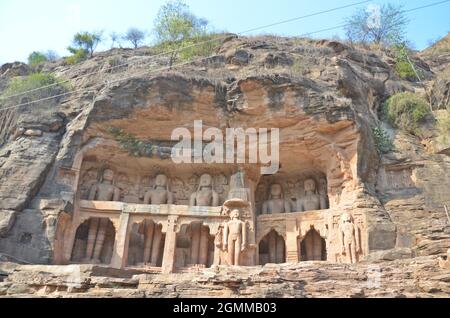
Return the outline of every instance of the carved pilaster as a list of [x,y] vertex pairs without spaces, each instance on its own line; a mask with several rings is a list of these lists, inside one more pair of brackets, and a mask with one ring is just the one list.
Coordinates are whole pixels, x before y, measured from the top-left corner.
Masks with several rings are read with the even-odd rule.
[[113,250],[113,254],[111,262],[111,266],[118,269],[125,268],[127,262],[128,252],[129,239],[130,225],[130,213],[123,212],[120,217],[119,224],[118,228],[116,232],[116,236]]
[[287,220],[286,221],[286,262],[291,263],[297,263],[299,260],[298,241],[297,243],[298,233],[298,228],[296,219],[289,219]]
[[175,270],[175,260],[176,240],[177,222],[178,216],[169,216],[167,223],[167,228],[165,240],[164,252],[162,266],[162,273],[173,273]]

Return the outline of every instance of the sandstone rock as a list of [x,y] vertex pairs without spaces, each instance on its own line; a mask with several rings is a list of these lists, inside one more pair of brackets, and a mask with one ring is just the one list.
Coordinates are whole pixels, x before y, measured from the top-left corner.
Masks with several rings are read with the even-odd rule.
[[0,237],[3,237],[7,235],[9,231],[12,227],[14,223],[17,211],[4,210],[0,210]]
[[[189,273],[165,275],[159,274],[141,274],[131,277],[113,278],[98,275],[93,267],[78,267],[56,266],[19,266],[0,286],[0,293],[12,297],[20,296],[71,297],[81,298],[86,297],[175,297],[179,298],[192,297],[198,298],[231,297],[358,297],[446,297],[450,291],[448,284],[450,280],[450,271],[440,269],[437,265],[438,259],[434,257],[424,257],[413,260],[379,261],[374,264],[339,265],[316,262],[299,264],[282,264],[259,267],[248,267],[244,272],[227,266],[214,269],[214,275],[211,275],[211,269],[206,269],[196,273]],[[70,278],[70,272],[75,273],[80,271],[81,275],[77,281],[78,288],[74,286],[74,279]]]
[[23,133],[25,136],[34,137],[39,137],[43,135],[41,134],[43,134],[41,130],[29,129],[27,130]]
[[224,55],[228,64],[232,64],[242,66],[242,65],[246,65],[248,64],[251,57],[251,55],[248,51],[241,49],[235,49],[237,50],[232,50]]

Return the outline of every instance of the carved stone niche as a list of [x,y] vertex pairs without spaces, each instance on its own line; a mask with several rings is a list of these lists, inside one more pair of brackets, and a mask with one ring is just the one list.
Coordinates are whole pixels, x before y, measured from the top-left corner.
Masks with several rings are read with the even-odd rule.
[[[101,167],[97,164],[87,163],[82,167],[81,176],[79,183],[79,195],[81,199],[100,201],[119,201],[123,199],[123,195],[124,193],[122,189],[127,187],[122,187],[117,186],[118,180],[118,175],[114,168],[108,167]],[[124,179],[123,174],[119,174],[120,180]]]
[[310,229],[306,231],[306,233],[298,238],[299,261],[327,261],[327,246],[325,238],[321,234],[314,226],[310,226]]
[[147,219],[142,222],[133,224],[130,229],[129,238],[128,258],[127,260],[128,266],[140,267],[144,266],[157,267],[161,267],[162,265],[165,240],[165,233],[162,232],[162,225],[157,223],[150,219]]
[[87,220],[77,227],[74,243],[72,250],[71,261],[73,263],[79,263],[110,264],[112,256],[116,230],[112,222],[107,218],[98,218],[92,217]]
[[303,173],[282,174],[271,176],[263,176],[258,185],[256,191],[256,208],[259,214],[271,214],[297,212],[303,212],[315,210],[329,209],[328,186],[325,174],[315,171],[310,171]]
[[220,255],[219,264],[246,266],[253,266],[256,262],[256,253],[255,234],[253,226],[251,209],[249,202],[238,198],[234,198],[226,201],[223,206],[223,215],[229,216],[229,220],[222,223],[219,232],[216,237],[215,242],[216,249],[220,249],[221,253],[215,253]]
[[380,190],[387,191],[414,190],[416,189],[416,185],[413,179],[413,168],[409,166],[386,166],[380,170],[378,182],[378,186]]
[[228,195],[229,189],[229,185],[228,178],[225,174],[215,171],[217,172],[211,173],[195,174],[189,178],[188,182],[190,190],[189,203],[190,206],[220,206],[224,202]]
[[365,254],[364,246],[366,246],[366,238],[367,240],[365,217],[359,213],[341,212],[343,213],[333,215],[331,219],[331,227],[327,241],[328,245],[328,260],[337,263],[355,263],[361,261]]

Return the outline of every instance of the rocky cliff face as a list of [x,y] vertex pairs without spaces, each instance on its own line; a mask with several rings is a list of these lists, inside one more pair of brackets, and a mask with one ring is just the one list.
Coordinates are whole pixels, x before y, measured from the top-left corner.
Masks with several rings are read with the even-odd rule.
[[[154,144],[157,157],[163,160],[172,127],[183,127],[200,118],[207,127],[280,127],[282,143],[280,151],[283,168],[295,166],[299,157],[328,169],[330,198],[337,206],[367,213],[367,261],[373,261],[441,255],[450,247],[450,226],[443,205],[450,206],[450,160],[446,146],[437,142],[432,131],[422,139],[392,130],[396,150],[379,158],[374,142],[371,128],[378,126],[381,104],[392,94],[403,91],[424,92],[421,84],[400,80],[392,69],[393,59],[385,52],[371,52],[363,48],[353,48],[339,42],[267,37],[249,38],[230,37],[218,47],[216,56],[168,70],[165,57],[155,57],[151,49],[115,50],[98,54],[92,59],[75,66],[66,66],[59,62],[44,64],[41,69],[70,80],[72,93],[59,99],[2,111],[0,115],[0,253],[6,259],[37,264],[52,264],[58,256],[58,224],[64,223],[63,213],[69,218],[75,203],[70,169],[76,164],[80,152],[87,154],[94,147],[96,160],[122,160],[129,155],[130,145],[118,145],[118,136],[111,133],[111,127],[138,140],[146,140]],[[276,289],[285,286],[295,295],[352,295],[341,288],[338,292],[317,286],[308,291],[302,282],[290,281],[291,272],[311,273],[307,267],[293,268],[283,266],[272,269],[252,269],[243,276],[254,274]],[[437,57],[423,53],[417,60],[427,75],[430,87],[449,87],[441,76],[443,64],[435,60],[448,60],[448,53]],[[0,71],[0,91],[10,78],[31,73],[27,66],[20,64],[3,65]],[[237,293],[232,285],[224,292],[220,286],[220,295],[238,295],[267,296],[250,285]],[[343,266],[324,265],[315,275],[330,275],[341,280]],[[204,272],[205,278],[212,286],[238,283]],[[411,282],[412,289],[394,291],[397,295],[426,293]],[[433,267],[436,257],[417,262],[419,267]],[[141,286],[147,279],[142,277],[124,282],[135,286]],[[380,263],[388,271],[396,268],[396,263]],[[360,267],[350,269],[358,281]],[[370,295],[370,292],[359,290],[353,295]],[[162,278],[167,285],[173,284],[170,277]],[[278,272],[266,277],[264,271]],[[113,63],[124,65],[111,70]],[[138,155],[131,164],[139,165]],[[18,281],[14,273],[8,280]],[[151,295],[166,295],[161,290]],[[98,138],[108,141],[99,145]],[[414,268],[412,276],[420,274]],[[398,279],[407,278],[403,272]],[[449,293],[444,288],[439,293]]]

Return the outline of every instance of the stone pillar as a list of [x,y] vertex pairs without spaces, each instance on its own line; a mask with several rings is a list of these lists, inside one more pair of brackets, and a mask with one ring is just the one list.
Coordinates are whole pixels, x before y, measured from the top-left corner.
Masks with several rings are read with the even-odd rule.
[[198,264],[199,254],[200,242],[200,238],[201,224],[192,223],[191,226],[191,234],[192,232],[191,241],[191,248],[190,263],[193,264]]
[[78,228],[81,224],[76,223],[72,225],[69,233],[68,234],[67,243],[65,240],[64,245],[64,250],[63,261],[68,264],[70,263],[75,242],[76,237],[76,233],[78,229]]
[[128,252],[129,239],[130,223],[129,221],[130,217],[129,213],[122,212],[121,217],[120,215],[119,225],[116,231],[116,236],[113,250],[113,254],[111,262],[111,267],[119,269],[125,268],[127,262]]
[[201,226],[200,235],[199,259],[198,263],[207,266],[208,264],[209,244],[209,232],[208,227],[204,226]]
[[285,254],[284,256],[285,246],[284,240],[282,237],[278,236],[276,240],[277,240],[276,247],[276,263],[285,263]]
[[154,229],[152,249],[151,258],[151,262],[152,266],[156,266],[157,264],[158,259],[159,255],[161,242],[162,238],[162,233],[161,228],[157,225],[155,225]]
[[89,222],[89,228],[87,244],[86,250],[86,254],[85,256],[86,260],[91,260],[93,256],[93,253],[97,235],[99,220],[98,218],[91,218]]
[[277,253],[276,254],[277,242],[277,236],[275,232],[271,232],[269,235],[268,240],[268,253],[269,263],[276,263],[276,259]]
[[300,256],[298,245],[299,247],[298,240],[298,231],[296,221],[295,219],[291,220],[287,220],[286,223],[286,262],[291,263],[297,263],[299,260],[299,254]]
[[94,263],[95,262],[100,262],[100,258],[104,243],[106,234],[107,227],[109,220],[105,218],[101,218],[99,221],[99,227],[96,240],[95,245],[93,256]]
[[175,260],[176,240],[177,220],[177,216],[169,216],[166,234],[165,239],[163,259],[162,268],[162,273],[173,273],[175,270]]
[[144,223],[145,229],[144,227],[145,238],[144,251],[144,255],[143,262],[145,263],[149,263],[150,261],[151,251],[153,239],[154,227],[156,225],[152,222],[146,222]]

